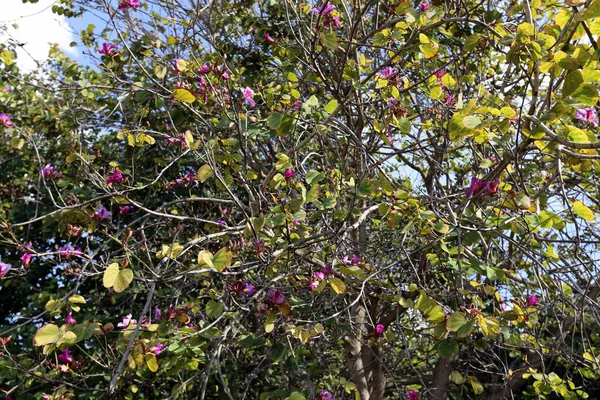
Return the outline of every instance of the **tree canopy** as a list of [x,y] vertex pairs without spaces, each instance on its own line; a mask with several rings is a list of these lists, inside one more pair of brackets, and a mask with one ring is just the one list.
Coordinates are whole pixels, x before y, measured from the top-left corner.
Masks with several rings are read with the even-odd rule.
[[55,45],[35,72],[20,71],[13,40],[0,44],[0,394],[9,399],[360,399],[600,399],[600,229],[600,145],[598,129],[600,0],[438,0],[427,2],[396,0],[56,0],[52,12],[71,18],[93,15],[104,24],[89,25],[74,44],[87,56],[76,63]]

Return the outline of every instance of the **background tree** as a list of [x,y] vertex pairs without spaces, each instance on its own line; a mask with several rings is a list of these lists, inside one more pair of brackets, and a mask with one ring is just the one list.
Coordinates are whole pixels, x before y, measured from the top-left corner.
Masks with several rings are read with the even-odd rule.
[[89,66],[74,63],[54,46],[49,61],[32,73],[22,73],[15,64],[15,43],[1,44],[0,141],[1,239],[0,288],[0,390],[9,398],[154,399],[175,398],[276,399],[427,399],[594,398],[599,397],[598,261],[599,163],[597,130],[599,1],[438,1],[331,1],[308,3],[292,1],[106,0],[58,0],[53,11],[73,18],[91,12],[106,22],[81,31],[79,45],[89,49]]

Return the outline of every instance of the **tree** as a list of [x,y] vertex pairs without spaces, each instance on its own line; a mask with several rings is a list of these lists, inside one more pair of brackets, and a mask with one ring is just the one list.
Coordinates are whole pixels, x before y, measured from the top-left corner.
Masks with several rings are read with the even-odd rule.
[[81,31],[79,44],[90,53],[89,65],[75,63],[53,46],[49,61],[30,74],[18,70],[13,43],[0,44],[2,74],[0,78],[1,251],[0,278],[0,389],[8,398],[243,399],[428,399],[595,398],[600,396],[598,304],[599,198],[597,135],[599,1],[439,1],[433,2],[336,0],[309,4],[293,1],[105,0],[58,0],[53,12],[75,18],[91,12],[107,23]]

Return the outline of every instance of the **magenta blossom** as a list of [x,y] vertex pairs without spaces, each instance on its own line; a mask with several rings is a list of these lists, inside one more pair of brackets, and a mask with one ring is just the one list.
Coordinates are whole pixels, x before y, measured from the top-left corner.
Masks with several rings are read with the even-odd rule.
[[157,321],[162,319],[162,313],[159,307],[157,306],[155,306],[154,311],[154,320],[158,320]]
[[211,69],[207,64],[203,64],[199,71],[200,74],[207,74],[211,72]]
[[531,307],[535,306],[538,302],[538,298],[537,296],[532,294],[533,295],[529,295],[527,301],[526,300],[526,305],[527,307]]
[[119,206],[119,214],[121,215],[125,215],[131,212],[131,206],[127,205],[123,206]]
[[179,186],[186,187],[186,188],[193,184],[197,184],[198,183],[198,179],[196,177],[195,173],[191,171],[190,170],[187,174],[182,177],[175,180],[175,186]]
[[103,43],[102,48],[98,50],[98,53],[101,54],[111,57],[113,57],[119,54],[119,52],[115,50],[117,49],[117,45],[112,43]]
[[242,294],[248,297],[252,296],[255,293],[256,289],[254,285],[247,283],[245,283],[240,280],[237,281],[228,283],[227,285],[229,289],[237,294]]
[[12,120],[12,116],[4,113],[0,113],[0,124],[6,127],[13,127],[15,126],[13,122],[10,120]]
[[336,29],[341,26],[340,21],[340,17],[337,13],[335,6],[328,2],[320,7],[314,7],[311,11],[312,13],[321,15],[323,19],[323,24],[326,28],[330,26]]
[[112,212],[108,211],[102,204],[94,213],[94,218],[99,219],[97,220],[102,220],[110,218],[112,216]]
[[443,103],[447,105],[451,105],[458,102],[456,100],[452,97],[450,93],[446,92],[445,99],[444,97]]
[[163,344],[159,342],[153,347],[149,349],[153,354],[158,355],[164,351],[164,346]]
[[592,106],[588,108],[580,109],[576,110],[575,119],[581,120],[589,125],[590,124],[594,125],[594,127],[598,127],[598,118],[595,110]]
[[120,10],[122,10],[130,8],[135,9],[139,8],[140,4],[140,1],[138,0],[120,0],[120,2],[118,8]]
[[255,101],[254,101],[253,97],[255,93],[254,92],[250,87],[245,87],[247,88],[242,89],[243,98],[245,102],[249,102],[248,103],[251,107],[255,107],[256,105]]
[[442,77],[447,73],[445,69],[446,68],[442,68],[438,70],[434,73],[434,74],[438,80],[439,81],[441,81]]
[[221,77],[223,80],[227,80],[230,79],[230,75],[225,71],[223,71],[221,75]]
[[58,252],[59,256],[66,259],[69,259],[74,256],[78,257],[83,255],[82,250],[81,248],[74,249],[72,245],[69,244],[58,248]]
[[289,168],[285,170],[284,173],[285,180],[288,181],[295,176],[295,172],[291,169],[289,169]]
[[309,291],[313,291],[317,289],[320,283],[320,282],[316,280],[312,280],[307,287]]
[[244,283],[244,286],[242,290],[242,294],[243,294],[247,297],[248,297],[252,296],[255,292],[256,290],[255,286],[249,283]]
[[267,42],[273,44],[271,43],[275,43],[275,40],[268,34],[270,33],[265,33],[263,37],[264,37],[264,38]]
[[341,263],[347,266],[351,265],[353,263],[349,260],[351,259],[347,256],[343,256],[340,261],[341,261]]
[[330,392],[323,389],[321,389],[320,392],[319,396],[319,400],[334,400],[334,398],[332,394]]
[[321,271],[324,275],[328,276],[329,275],[333,275],[333,269],[331,263],[326,263],[324,268],[321,269]]
[[215,222],[221,226],[223,226],[223,227],[227,225],[226,223],[227,222],[222,219],[219,219]]
[[475,195],[487,196],[496,194],[498,191],[500,180],[489,181],[483,180],[473,177],[471,181],[470,186],[466,192],[467,197],[477,196]]
[[122,174],[122,172],[117,169],[115,169],[110,177],[106,179],[106,183],[108,184],[115,183],[120,183],[124,178]]
[[4,278],[5,276],[12,267],[11,265],[6,263],[0,262],[0,278]]
[[378,76],[383,79],[388,80],[392,79],[398,75],[398,71],[394,68],[390,67],[387,67],[377,73],[377,77]]
[[24,267],[25,267],[29,266],[34,256],[32,254],[28,253],[24,253],[21,257],[21,262],[23,266]]
[[273,305],[280,305],[286,302],[287,301],[284,295],[278,290],[269,290],[267,294],[267,302]]
[[74,325],[78,322],[73,318],[71,313],[69,313],[67,317],[65,319],[65,323],[70,325]]
[[356,254],[353,254],[351,261],[352,265],[357,265],[361,262],[361,258]]
[[62,173],[58,171],[49,163],[41,170],[42,174],[46,179],[55,180],[62,178]]
[[132,325],[138,324],[136,319],[132,319],[132,315],[131,313],[125,316],[124,315],[122,322],[118,323],[117,326],[117,327],[125,329]]
[[314,275],[315,280],[320,281],[324,280],[325,278],[325,273],[321,271],[314,272]]
[[415,391],[410,391],[408,395],[408,400],[418,400],[419,396],[419,392]]
[[396,99],[392,97],[393,98],[388,99],[386,108],[395,108],[397,106],[398,102]]
[[419,3],[419,7],[421,11],[421,12],[425,12],[429,9],[430,5],[430,4],[425,2],[421,2]]
[[72,356],[71,356],[68,348],[67,348],[59,355],[58,356],[58,360],[66,364],[69,364],[73,362],[74,360]]
[[383,324],[377,324],[375,330],[375,331],[377,335],[381,335],[383,332],[385,328]]

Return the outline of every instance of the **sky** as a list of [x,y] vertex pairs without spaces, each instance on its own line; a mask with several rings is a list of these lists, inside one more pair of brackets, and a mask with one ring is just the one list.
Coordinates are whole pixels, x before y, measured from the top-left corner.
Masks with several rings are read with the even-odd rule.
[[[8,40],[9,36],[24,44],[18,51],[18,63],[21,68],[28,70],[34,69],[37,65],[34,59],[42,61],[48,57],[49,43],[58,43],[60,48],[70,57],[76,59],[80,57],[79,51],[74,47],[70,47],[70,42],[78,40],[75,32],[64,17],[52,13],[51,8],[56,0],[40,0],[35,4],[23,4],[21,0],[1,0],[3,6],[0,15],[0,25],[8,26],[8,32],[0,32],[0,43]],[[17,23],[19,29],[14,29],[11,25]]]

